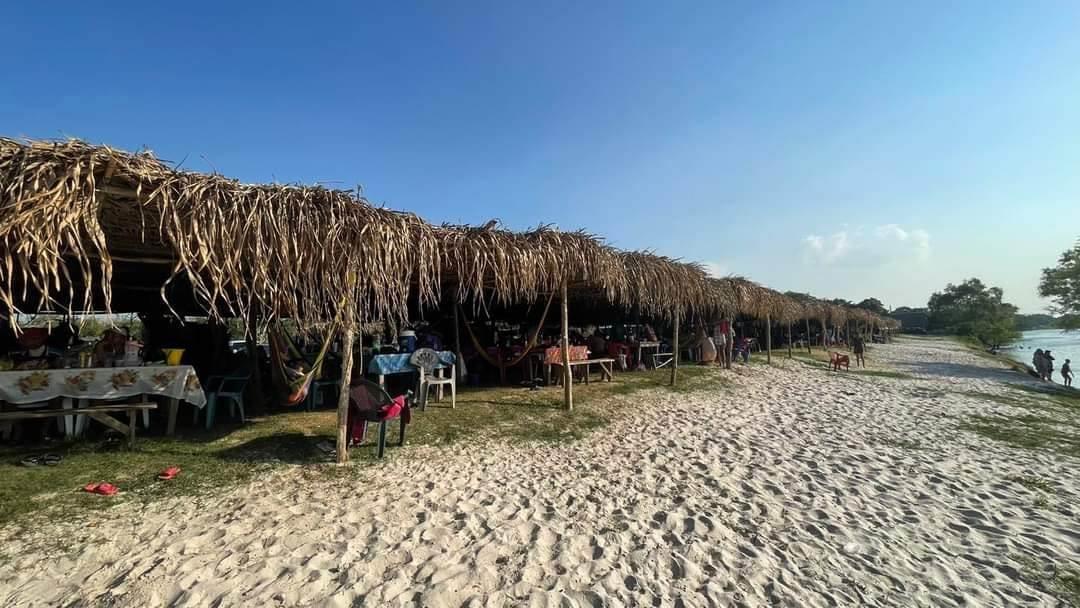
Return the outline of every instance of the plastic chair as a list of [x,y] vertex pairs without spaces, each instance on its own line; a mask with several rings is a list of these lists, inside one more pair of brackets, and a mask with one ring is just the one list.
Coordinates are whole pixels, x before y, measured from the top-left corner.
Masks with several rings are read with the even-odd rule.
[[393,415],[387,416],[387,409],[394,405],[394,400],[381,385],[364,379],[354,379],[349,391],[349,400],[350,404],[349,419],[350,434],[352,434],[353,417],[362,425],[359,438],[354,438],[358,444],[364,441],[368,422],[377,422],[379,426],[379,434],[377,448],[377,457],[382,458],[385,454],[387,426],[390,420],[397,418],[399,422],[399,447],[405,443],[406,427],[412,417],[410,412],[412,397],[412,392],[406,394],[404,400],[404,409]]
[[[222,376],[211,376],[207,383],[207,402],[205,406],[206,415],[205,428],[211,429],[215,420],[217,401],[222,400],[229,400],[230,416],[235,418],[237,407],[239,410],[241,423],[245,422],[245,415],[243,399],[243,394],[250,376],[249,372]],[[196,409],[193,422],[198,423],[199,410]]]
[[420,348],[410,356],[410,363],[419,369],[420,373],[419,395],[422,411],[426,410],[430,390],[432,386],[438,387],[437,400],[441,400],[443,396],[443,386],[449,385],[451,392],[451,408],[456,408],[456,365],[451,364],[448,376],[441,376],[437,374],[441,362],[436,351],[428,348]]

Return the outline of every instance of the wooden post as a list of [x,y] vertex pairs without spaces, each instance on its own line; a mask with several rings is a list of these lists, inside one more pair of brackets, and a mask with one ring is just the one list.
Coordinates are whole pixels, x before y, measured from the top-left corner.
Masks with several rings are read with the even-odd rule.
[[728,333],[726,343],[726,352],[727,350],[725,365],[727,370],[732,368],[734,349],[735,327],[735,316],[733,315],[728,324]]
[[821,319],[822,335],[822,344],[823,350],[828,350],[827,339],[827,327],[826,322],[824,318]]
[[676,386],[677,380],[677,374],[679,359],[679,333],[680,313],[676,312],[674,319],[673,330],[673,343],[672,345],[673,355],[670,379],[670,386]]
[[245,343],[251,371],[251,399],[249,411],[258,414],[265,413],[265,405],[260,361],[261,357],[258,346],[258,318],[254,309],[250,309],[247,321],[247,332]]
[[565,408],[569,411],[573,409],[572,375],[570,366],[568,306],[567,282],[565,279],[561,289],[561,325],[562,339],[561,337],[562,350],[564,397]]
[[771,323],[771,315],[767,314],[766,319],[766,347],[767,363],[771,363],[771,348],[772,344]]
[[811,329],[809,318],[805,318],[806,332],[806,343],[808,354],[812,354],[812,350]]
[[353,348],[356,331],[353,319],[349,316],[343,329],[343,357],[341,373],[341,387],[339,392],[338,407],[337,465],[345,465],[348,461],[348,420],[350,388],[353,364]]
[[788,350],[787,358],[793,358],[792,347],[792,324],[789,322],[787,325],[787,352]]
[[457,362],[456,369],[465,371],[465,367],[462,363],[462,355],[460,337],[460,329],[459,308],[460,286],[455,291],[455,301],[453,307],[453,317],[454,329],[453,333],[454,345],[454,351]]

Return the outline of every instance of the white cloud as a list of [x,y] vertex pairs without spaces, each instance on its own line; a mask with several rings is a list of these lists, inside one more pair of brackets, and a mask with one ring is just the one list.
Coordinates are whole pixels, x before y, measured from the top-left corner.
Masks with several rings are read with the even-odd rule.
[[722,278],[730,274],[729,266],[725,262],[709,261],[701,264],[708,275],[717,278]]
[[803,238],[803,249],[804,259],[807,263],[833,265],[878,266],[897,261],[913,261],[924,262],[929,260],[931,254],[930,235],[925,229],[907,229],[895,224],[887,224],[868,229],[861,227],[850,229],[846,228],[826,236],[813,234]]

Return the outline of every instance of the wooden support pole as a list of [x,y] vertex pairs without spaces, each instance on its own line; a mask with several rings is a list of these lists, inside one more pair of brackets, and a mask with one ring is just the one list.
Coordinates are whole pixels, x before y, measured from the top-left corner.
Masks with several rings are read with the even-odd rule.
[[766,315],[766,347],[767,363],[771,363],[772,332],[771,319],[771,315]]
[[805,319],[806,331],[806,343],[808,354],[812,354],[812,348],[811,329],[809,317]]
[[462,361],[462,354],[460,336],[459,299],[460,295],[460,286],[455,291],[454,297],[455,301],[453,307],[453,320],[454,328],[453,332],[454,346],[454,351],[457,362],[455,370],[461,370],[457,372],[460,377],[466,371]]
[[573,410],[573,405],[572,374],[570,366],[570,352],[569,333],[567,281],[564,280],[561,290],[561,345],[562,367],[564,391],[564,399],[565,409],[569,410]]
[[826,322],[824,318],[822,318],[821,321],[822,332],[822,336],[821,343],[823,350],[828,350],[827,339],[827,327]]
[[677,383],[677,373],[679,361],[680,348],[679,347],[679,333],[680,313],[677,312],[674,318],[673,329],[673,341],[672,345],[673,355],[670,379],[670,386],[674,387]]
[[353,364],[353,350],[356,331],[351,316],[346,319],[346,325],[343,330],[343,356],[341,374],[341,387],[339,392],[338,407],[337,465],[343,465],[348,462],[348,420],[350,388]]
[[793,358],[792,347],[792,324],[789,322],[787,325],[787,358]]
[[247,333],[245,343],[251,372],[250,405],[248,411],[255,414],[261,414],[265,412],[265,404],[263,386],[263,381],[261,373],[261,354],[258,345],[258,317],[255,310],[250,309],[247,320]]

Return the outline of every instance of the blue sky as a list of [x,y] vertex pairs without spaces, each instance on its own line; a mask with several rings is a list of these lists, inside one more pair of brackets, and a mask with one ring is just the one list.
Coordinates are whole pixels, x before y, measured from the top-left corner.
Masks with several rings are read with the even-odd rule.
[[1007,299],[1034,313],[1046,305],[1034,294],[1039,272],[1080,236],[1080,3],[903,2],[763,3],[361,3],[273,2],[54,4],[23,2],[7,7],[1,28],[7,45],[0,99],[0,135],[42,138],[73,136],[128,149],[148,148],[193,170],[215,170],[246,181],[322,182],[346,188],[362,183],[370,200],[438,221],[481,223],[495,217],[516,229],[552,222],[565,229],[585,228],[624,248],[643,248],[707,264],[717,272],[743,274],[770,286],[853,300],[875,295],[891,306],[924,304],[930,292],[973,275],[1005,289]]

